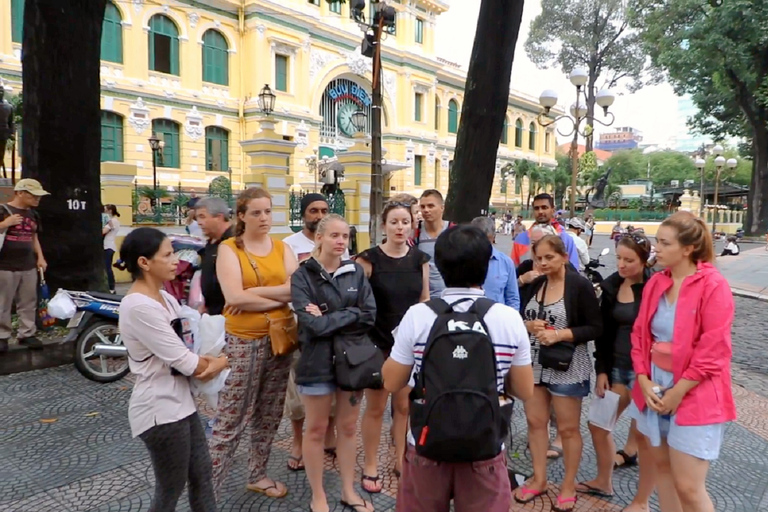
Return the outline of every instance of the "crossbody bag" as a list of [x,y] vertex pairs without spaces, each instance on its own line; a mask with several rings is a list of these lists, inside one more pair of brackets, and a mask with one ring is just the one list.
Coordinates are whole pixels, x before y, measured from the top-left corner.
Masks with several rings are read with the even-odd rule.
[[[561,341],[551,345],[545,346],[540,343],[539,355],[538,359],[540,365],[544,368],[565,372],[569,369],[572,361],[575,350],[575,343]],[[537,319],[542,320],[546,320],[545,307],[546,293],[548,280],[545,280],[542,292],[542,298],[539,302],[539,307]]]

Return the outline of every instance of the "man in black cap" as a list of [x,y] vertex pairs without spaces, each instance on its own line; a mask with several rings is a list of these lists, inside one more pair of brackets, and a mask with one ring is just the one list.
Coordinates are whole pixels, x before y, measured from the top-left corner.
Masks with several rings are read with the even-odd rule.
[[[329,214],[329,206],[326,199],[322,194],[310,193],[303,196],[300,205],[301,216],[304,224],[302,231],[289,236],[283,240],[293,251],[298,261],[301,262],[309,258],[315,246],[315,237],[319,221]],[[293,441],[291,451],[288,458],[288,469],[295,471],[304,470],[302,455],[303,429],[305,412],[295,384],[295,373],[292,367],[288,384],[284,413],[291,420],[293,431]],[[325,445],[326,452],[330,454],[335,453],[334,418],[330,417],[326,434]],[[348,250],[342,258],[349,259]],[[332,416],[335,409],[335,404],[331,414]]]

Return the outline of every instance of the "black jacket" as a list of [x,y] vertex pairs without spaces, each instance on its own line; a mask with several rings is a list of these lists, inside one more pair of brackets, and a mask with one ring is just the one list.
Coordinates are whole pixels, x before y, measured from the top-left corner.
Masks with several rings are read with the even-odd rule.
[[[332,344],[335,338],[350,334],[358,335],[369,331],[375,323],[376,305],[372,290],[362,267],[358,264],[351,261],[344,261],[332,278],[315,258],[308,258],[291,277],[291,288],[292,304],[297,316],[301,353],[295,372],[297,384],[303,385],[335,381]],[[316,318],[305,310],[310,303],[318,306],[323,312],[322,316]]]
[[[617,301],[617,296],[624,279],[616,272],[605,279],[601,284],[602,291],[600,308],[603,322],[603,332],[595,341],[595,370],[597,374],[604,373],[608,375],[610,379],[614,363],[615,346],[618,326],[613,316],[613,310]],[[639,311],[643,289],[651,274],[650,270],[646,269],[643,282],[632,285],[634,300],[634,312],[635,318]]]
[[[568,328],[572,331],[574,339],[573,343],[577,344],[586,343],[599,337],[602,331],[602,318],[600,312],[598,300],[595,294],[593,284],[586,278],[577,272],[567,271],[565,275],[564,300]],[[521,290],[520,313],[524,315],[527,304],[536,294],[546,280],[546,276],[540,276]]]

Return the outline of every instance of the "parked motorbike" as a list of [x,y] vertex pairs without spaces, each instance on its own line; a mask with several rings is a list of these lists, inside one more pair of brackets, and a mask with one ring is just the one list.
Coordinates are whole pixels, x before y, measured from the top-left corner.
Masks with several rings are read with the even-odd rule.
[[600,262],[600,258],[609,254],[610,250],[609,248],[604,248],[598,256],[597,258],[592,258],[585,268],[584,272],[586,276],[593,284],[597,296],[600,297],[601,293],[601,284],[604,279],[603,277],[597,269],[606,266]]
[[77,370],[88,379],[103,383],[113,382],[122,378],[129,372],[127,352],[121,340],[118,328],[118,310],[122,296],[96,292],[80,292],[64,290],[75,304],[77,311],[67,325],[69,332],[64,342],[75,341],[74,363]]

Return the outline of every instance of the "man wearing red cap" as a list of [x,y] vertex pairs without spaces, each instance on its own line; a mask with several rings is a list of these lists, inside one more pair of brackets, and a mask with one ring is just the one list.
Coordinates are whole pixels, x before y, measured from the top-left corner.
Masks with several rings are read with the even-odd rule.
[[0,206],[0,238],[4,239],[0,247],[0,352],[6,352],[12,334],[11,311],[14,301],[19,319],[19,327],[17,337],[20,344],[33,348],[42,348],[42,342],[36,338],[37,269],[45,270],[47,266],[37,235],[41,231],[39,217],[35,209],[39,204],[41,197],[49,194],[36,179],[21,179],[15,186],[13,199],[8,203]]

